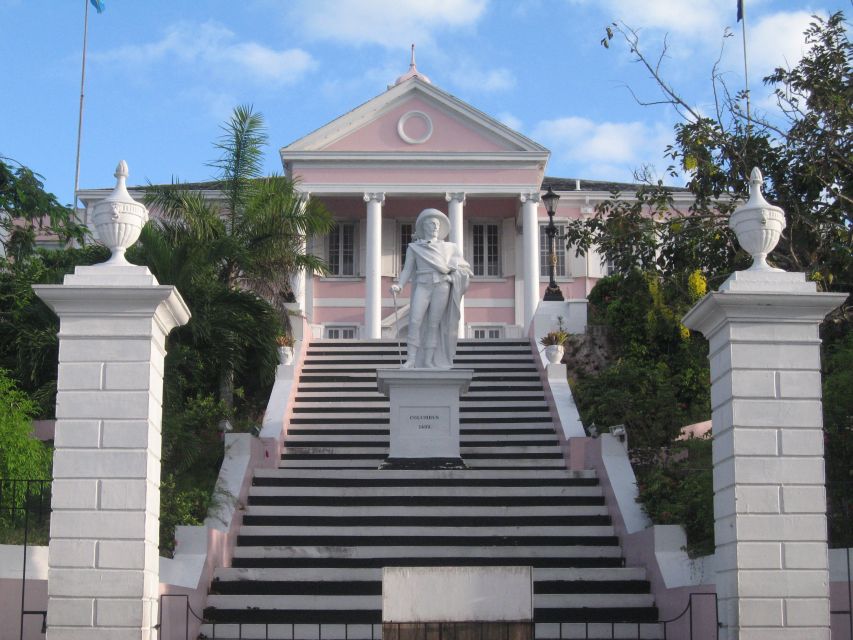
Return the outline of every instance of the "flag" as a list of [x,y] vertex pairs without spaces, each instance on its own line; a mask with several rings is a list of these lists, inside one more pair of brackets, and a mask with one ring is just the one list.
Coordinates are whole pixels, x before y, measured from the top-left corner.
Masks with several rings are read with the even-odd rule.
[[105,10],[105,6],[103,0],[90,0],[91,5],[96,9],[97,13],[101,13]]
[[[738,0],[737,3],[737,22],[739,22],[743,20],[743,0]],[[93,2],[96,0],[92,0]]]

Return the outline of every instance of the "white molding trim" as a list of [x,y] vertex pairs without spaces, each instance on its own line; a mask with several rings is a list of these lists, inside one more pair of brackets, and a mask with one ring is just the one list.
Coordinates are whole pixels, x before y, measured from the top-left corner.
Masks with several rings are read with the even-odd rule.
[[372,122],[410,96],[420,95],[431,99],[451,116],[477,124],[493,137],[526,151],[536,151],[550,155],[547,149],[520,133],[511,129],[485,113],[462,101],[432,84],[425,82],[416,76],[390,88],[347,113],[280,149],[282,160],[288,160],[294,152],[317,150],[338,140]]
[[[530,185],[508,184],[464,184],[430,183],[417,184],[411,183],[404,183],[393,185],[387,183],[329,184],[301,182],[302,189],[311,191],[313,196],[334,195],[349,195],[363,197],[363,193],[367,191],[383,191],[386,195],[433,195],[443,197],[448,192],[465,191],[467,196],[475,195],[506,196],[517,197],[519,192],[525,190],[530,190]],[[109,194],[110,190],[104,190],[104,197]]]
[[[433,131],[433,125],[432,120],[429,115],[421,111],[415,110],[407,112],[399,118],[397,125],[397,131],[400,138],[406,143],[416,145],[425,143],[431,138]],[[427,129],[425,134],[419,138],[413,138],[405,132],[405,125],[411,118],[417,118],[422,120],[426,125]]]
[[[314,166],[318,163],[358,163],[362,165],[373,162],[378,163],[387,163],[405,161],[421,164],[428,163],[468,162],[492,165],[496,163],[517,164],[522,163],[533,164],[547,161],[547,154],[537,151],[489,151],[483,152],[461,151],[456,152],[430,151],[405,152],[397,151],[302,151],[289,153],[287,160],[289,164],[295,162],[309,162]],[[609,192],[599,192],[604,193],[610,196]]]
[[[515,300],[511,298],[476,298],[464,297],[466,308],[515,308]],[[365,305],[365,298],[321,298],[314,301],[314,307],[331,308],[363,308]],[[393,298],[383,298],[381,303],[383,308],[393,308]],[[405,297],[397,297],[398,309],[410,303],[410,299]],[[322,323],[328,325],[331,323]]]

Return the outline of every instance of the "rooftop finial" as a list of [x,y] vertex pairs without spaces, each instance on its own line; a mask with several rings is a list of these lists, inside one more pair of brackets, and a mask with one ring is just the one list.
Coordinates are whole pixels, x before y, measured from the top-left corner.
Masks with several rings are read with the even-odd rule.
[[403,75],[397,78],[394,84],[388,86],[389,89],[394,86],[398,85],[405,81],[415,77],[427,83],[430,83],[429,78],[417,70],[415,54],[415,44],[411,44],[410,63],[408,71]]

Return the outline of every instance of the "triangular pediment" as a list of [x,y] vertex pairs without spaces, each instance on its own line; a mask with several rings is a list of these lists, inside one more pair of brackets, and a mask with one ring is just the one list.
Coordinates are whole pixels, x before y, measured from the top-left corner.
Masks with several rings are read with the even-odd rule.
[[283,159],[294,153],[303,157],[306,152],[329,153],[455,153],[548,154],[547,149],[466,103],[417,77],[413,77],[397,85],[346,114],[287,146],[281,150]]

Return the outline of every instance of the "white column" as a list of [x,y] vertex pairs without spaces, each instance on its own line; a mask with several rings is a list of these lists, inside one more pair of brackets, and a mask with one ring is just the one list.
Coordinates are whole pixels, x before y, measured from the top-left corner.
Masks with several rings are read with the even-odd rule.
[[[300,312],[306,314],[306,285],[307,275],[305,269],[301,269],[292,274],[290,281],[290,286],[293,293]],[[299,205],[302,209],[306,206],[310,197],[310,193],[304,192],[299,192]],[[307,243],[304,236],[299,243],[298,249],[303,255],[307,250]]]
[[709,339],[713,430],[714,496],[717,587],[723,631],[721,638],[746,640],[771,638],[829,640],[830,630],[826,506],[822,427],[819,324],[827,313],[843,301],[845,294],[818,293],[801,273],[745,271],[736,273],[719,291],[709,294],[684,317],[684,325],[702,332]]
[[[449,240],[457,245],[463,253],[465,249],[464,240],[464,229],[463,212],[466,196],[464,192],[449,193],[449,192],[445,194],[445,198],[448,203],[448,215],[450,222],[450,233]],[[460,304],[460,313],[458,333],[460,338],[465,338],[464,297]]]
[[79,268],[60,285],[35,287],[37,293],[60,317],[58,383],[48,584],[47,640],[145,640],[156,637],[159,585],[159,522],[162,384],[166,337],[172,328],[188,322],[189,311],[174,286],[160,286],[145,267],[101,265]]
[[539,303],[539,244],[538,205],[541,199],[538,191],[521,194],[522,209],[523,265],[524,288],[523,292],[524,308],[524,332],[528,331]]
[[363,197],[367,205],[366,242],[365,305],[365,326],[367,339],[381,339],[381,253],[382,249],[381,238],[381,213],[385,197],[384,193],[365,193]]

